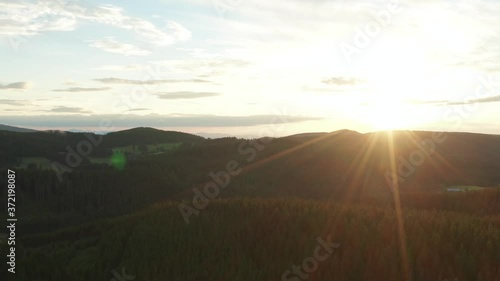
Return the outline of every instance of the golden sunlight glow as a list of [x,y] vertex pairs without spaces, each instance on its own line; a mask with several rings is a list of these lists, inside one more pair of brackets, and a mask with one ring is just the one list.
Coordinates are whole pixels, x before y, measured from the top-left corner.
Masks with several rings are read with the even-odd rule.
[[422,115],[423,107],[411,102],[423,99],[433,99],[429,96],[433,91],[428,90],[439,88],[441,82],[432,79],[434,65],[424,52],[411,42],[401,42],[391,41],[374,48],[364,59],[369,63],[357,70],[361,75],[367,79],[367,87],[369,91],[359,100],[361,105],[357,109],[355,119],[367,125],[373,130],[407,129],[425,123],[426,116]]
[[365,108],[365,113],[360,116],[364,122],[368,124],[374,130],[391,130],[405,128],[409,127],[413,125],[419,121],[411,118],[408,113],[409,105],[399,101],[385,100],[387,101],[382,101],[372,104],[367,105]]
[[382,130],[389,130],[409,128],[417,126],[425,123],[427,119],[423,117],[421,113],[416,106],[404,100],[399,99],[396,92],[390,93],[390,92],[383,96],[381,100],[370,101],[359,106],[356,111],[356,117],[358,121],[367,125],[373,130],[377,131]]

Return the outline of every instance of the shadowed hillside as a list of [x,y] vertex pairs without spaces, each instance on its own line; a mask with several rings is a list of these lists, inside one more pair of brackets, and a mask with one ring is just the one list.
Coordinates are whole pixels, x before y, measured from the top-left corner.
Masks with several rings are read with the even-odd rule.
[[[406,260],[401,257],[398,241],[398,220],[393,208],[342,204],[288,199],[267,200],[261,199],[233,199],[228,200],[214,200],[196,221],[186,225],[179,214],[176,202],[158,204],[146,211],[118,219],[66,230],[50,234],[25,238],[22,256],[23,266],[18,274],[24,281],[39,277],[45,280],[109,280],[115,268],[141,280],[294,280],[300,276],[307,276],[314,280],[357,280],[361,281],[382,280],[398,281],[408,274],[415,281],[440,280],[474,280],[499,281],[500,216],[482,217],[451,212],[408,210],[404,212],[405,239],[407,246],[405,253]],[[319,246],[320,260],[313,260],[314,270],[307,269]]]
[[[103,136],[101,153],[126,154],[121,167],[89,162],[58,175],[55,170],[35,166],[16,169],[16,192],[20,258],[23,266],[19,271],[20,280],[40,279],[45,280],[109,280],[113,270],[123,268],[141,280],[280,280],[283,275],[293,277],[295,273],[285,273],[313,253],[319,236],[329,235],[342,246],[313,272],[314,280],[398,280],[409,274],[416,281],[439,280],[498,280],[500,212],[500,156],[500,136],[473,134],[400,131],[363,134],[346,130],[329,133],[304,134],[278,138],[242,139],[228,137],[213,140],[182,133],[139,128]],[[22,133],[1,131],[0,143],[13,147],[4,154],[12,155],[48,155],[62,146],[77,145],[85,135],[78,133],[50,132]],[[401,252],[402,230],[406,236],[405,253]],[[2,172],[0,182],[7,182],[6,173]],[[2,186],[2,200],[6,200],[6,188]],[[27,149],[16,150],[16,143]]]
[[24,128],[17,127],[11,126],[0,124],[0,131],[5,131],[22,132],[36,132],[36,130],[35,130]]
[[185,144],[189,145],[205,140],[201,137],[181,132],[169,131],[165,131],[149,128],[137,128],[128,130],[115,132],[104,135],[100,135],[92,133],[78,133],[59,131],[36,131],[28,133],[23,133],[11,131],[0,131],[0,167],[10,167],[17,166],[25,158],[42,158],[48,161],[54,161],[65,162],[65,158],[68,152],[72,150],[77,150],[79,145],[86,142],[91,148],[91,157],[110,157],[113,153],[113,149],[128,146],[139,146],[164,144],[168,143],[181,145]]
[[[367,200],[383,204],[392,203],[391,180],[400,177],[398,184],[401,194],[420,192],[445,192],[449,187],[464,186],[464,190],[497,187],[500,182],[500,164],[499,160],[500,136],[456,133],[445,133],[443,143],[435,143],[431,152],[418,143],[433,138],[434,132],[395,132],[391,135],[385,132],[366,134],[349,131],[340,131],[332,133],[249,140],[230,138],[206,140],[191,135],[147,129],[136,129],[111,135],[111,141],[118,145],[134,143],[135,134],[153,133],[144,143],[168,141],[184,141],[184,145],[178,146],[165,152],[125,159],[123,170],[102,164],[84,163],[71,170],[55,171],[50,168],[21,170],[23,176],[19,178],[19,203],[30,208],[21,208],[19,213],[30,218],[19,226],[35,231],[47,231],[65,225],[129,213],[158,201],[169,199],[180,200],[192,200],[195,189],[202,190],[207,184],[215,182],[213,175],[225,173],[228,162],[235,161],[241,169],[241,173],[230,177],[227,187],[221,189],[216,197],[278,197],[287,196],[344,202]],[[18,141],[30,141],[40,149],[49,149],[51,143],[55,147],[67,140],[78,141],[81,134],[34,133]],[[415,157],[415,150],[425,157],[415,165],[404,165],[399,162],[411,162],[411,157]],[[396,173],[394,177],[391,166],[391,150],[394,150]],[[411,203],[407,205],[422,206],[421,201]],[[429,209],[435,204],[429,202]],[[398,170],[404,172],[398,176]]]

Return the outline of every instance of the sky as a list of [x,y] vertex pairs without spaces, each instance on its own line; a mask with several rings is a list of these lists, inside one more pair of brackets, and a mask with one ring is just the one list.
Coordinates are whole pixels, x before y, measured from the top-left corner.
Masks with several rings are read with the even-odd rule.
[[412,130],[459,131],[500,134],[500,1],[436,1],[258,0],[171,0],[149,1],[24,1],[0,0],[0,124],[44,130],[48,129],[105,132],[141,126],[209,135],[262,136],[279,136],[307,132],[328,132],[344,129],[366,132],[397,129]]

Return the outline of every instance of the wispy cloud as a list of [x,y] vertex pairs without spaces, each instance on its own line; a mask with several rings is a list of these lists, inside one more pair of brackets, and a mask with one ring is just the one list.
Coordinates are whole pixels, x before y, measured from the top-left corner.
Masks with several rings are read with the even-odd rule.
[[433,105],[431,104],[439,105],[443,105],[449,103],[449,101],[443,100],[410,100],[409,103],[417,105]]
[[192,79],[180,80],[170,79],[148,80],[137,80],[127,79],[115,78],[111,77],[109,78],[103,78],[93,79],[96,81],[103,82],[101,83],[118,84],[126,84],[147,85],[152,85],[168,83],[202,83],[207,83],[211,82],[211,81],[200,79]]
[[195,75],[199,77],[208,77],[222,75],[228,73],[232,73],[246,67],[252,65],[252,62],[245,60],[232,58],[220,55],[209,58],[202,58],[178,60],[169,60],[153,61],[152,64],[160,66],[176,73],[183,73]]
[[192,35],[190,31],[178,23],[173,21],[167,21],[167,29],[171,31],[173,34],[173,36],[176,40],[183,41],[190,39]]
[[[499,72],[500,70],[500,61],[497,57],[494,57],[490,58],[484,58],[465,60],[454,63],[452,65],[460,67],[470,67],[478,69],[481,69],[490,72]],[[498,56],[500,52],[499,53],[494,56]]]
[[413,100],[409,103],[420,105],[433,105],[431,104],[442,106],[464,105],[479,103],[481,103],[500,102],[500,95],[496,95],[498,96],[492,96],[483,98],[466,100],[461,101],[439,100],[431,101],[433,100],[427,101]]
[[26,89],[30,87],[30,83],[28,82],[13,82],[15,83],[5,84],[0,84],[0,89]]
[[2,18],[2,23],[0,26],[0,35],[24,35],[29,36],[39,34],[48,31],[68,31],[75,30],[79,24],[87,22],[107,25],[131,31],[143,38],[145,42],[149,42],[155,45],[164,46],[172,44],[178,41],[188,40],[191,36],[191,32],[180,24],[172,21],[168,21],[165,27],[161,28],[149,21],[141,18],[128,16],[123,8],[113,5],[105,5],[93,6],[88,4],[84,5],[74,1],[69,2],[62,0],[56,1],[37,1],[33,3],[27,2],[0,2],[0,18]]
[[326,79],[322,80],[322,83],[332,85],[354,85],[362,83],[362,80],[354,78],[344,77],[333,77]]
[[242,67],[246,66],[251,65],[251,62],[246,60],[226,58],[224,57],[219,57],[212,59],[199,59],[177,60],[165,60],[152,62],[155,64],[173,67],[180,70],[193,71],[200,70],[200,68],[212,68],[217,69],[231,67]]
[[58,92],[87,92],[100,91],[104,91],[112,89],[111,87],[93,87],[88,88],[82,87],[70,87],[72,88],[59,89],[55,89],[51,91]]
[[24,106],[30,104],[30,102],[25,100],[16,100],[4,99],[0,99],[0,104],[15,106]]
[[64,3],[61,1],[40,1],[36,3],[18,2],[11,1],[7,2],[2,1],[0,4],[0,14],[2,19],[2,23],[0,26],[0,35],[8,35],[12,36],[21,35],[35,35],[45,31],[67,31],[75,29],[77,22],[77,18],[67,9],[63,9],[59,2]]
[[48,110],[49,112],[60,113],[90,113],[92,112],[79,107],[72,107],[62,106],[58,106]]
[[171,92],[157,93],[158,98],[163,99],[192,99],[210,97],[219,96],[220,94],[219,93],[209,92],[200,92],[182,91],[178,91],[176,92]]
[[445,105],[462,105],[478,103],[479,103],[500,102],[500,95],[496,96],[494,96],[483,98],[470,100],[460,101],[451,101],[446,103]]
[[330,94],[335,94],[345,92],[349,92],[349,89],[345,88],[337,87],[339,88],[333,88],[328,86],[324,87],[318,86],[312,85],[314,86],[305,85],[300,88],[301,92],[310,93]]
[[140,48],[131,44],[121,42],[111,37],[109,37],[104,39],[91,41],[90,46],[96,48],[109,52],[114,53],[121,54],[127,56],[145,56],[150,54],[152,52]]
[[151,110],[148,108],[132,108],[127,111],[142,111]]
[[78,82],[75,81],[70,79],[66,79],[64,82],[64,85],[70,86],[74,86],[78,85]]
[[96,68],[94,68],[98,70],[111,71],[121,72],[128,71],[139,71],[143,69],[144,67],[140,65],[136,64],[132,64],[130,65],[103,65]]

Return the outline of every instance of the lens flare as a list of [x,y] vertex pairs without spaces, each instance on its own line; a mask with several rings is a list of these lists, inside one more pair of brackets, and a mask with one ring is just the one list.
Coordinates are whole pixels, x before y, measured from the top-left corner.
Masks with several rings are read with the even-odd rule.
[[119,151],[115,151],[112,156],[111,159],[111,165],[116,169],[120,171],[123,170],[126,164],[126,158],[123,152]]

